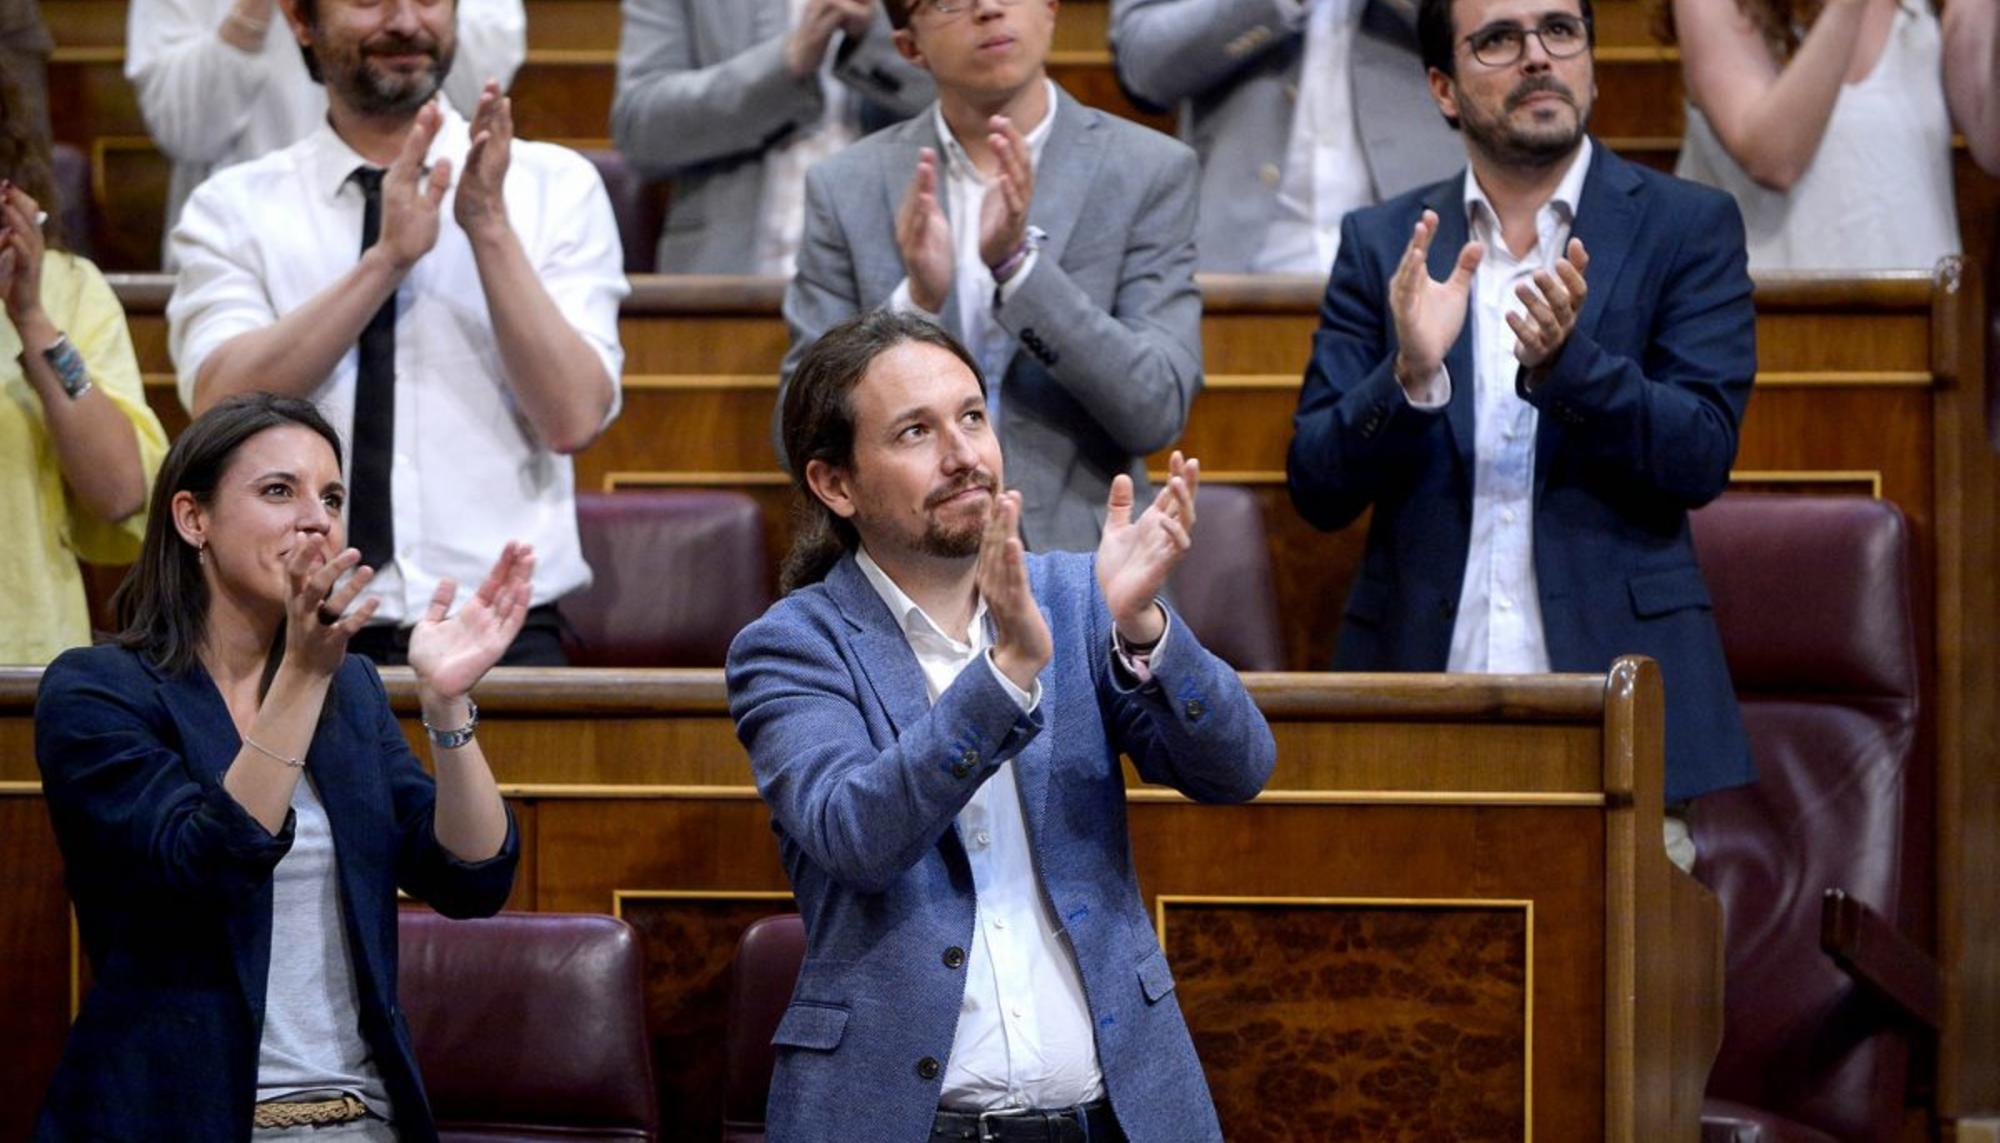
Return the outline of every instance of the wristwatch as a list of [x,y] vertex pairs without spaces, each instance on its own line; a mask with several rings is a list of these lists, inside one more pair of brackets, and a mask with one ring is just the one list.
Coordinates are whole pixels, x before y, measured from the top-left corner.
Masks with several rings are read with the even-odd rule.
[[433,744],[440,749],[458,749],[472,741],[479,719],[477,703],[468,695],[466,699],[468,708],[467,722],[462,727],[448,730],[440,730],[430,724],[427,720],[423,720],[424,727]]
[[65,334],[59,332],[53,342],[41,351],[43,358],[55,373],[65,393],[72,400],[79,398],[93,386],[82,358]]

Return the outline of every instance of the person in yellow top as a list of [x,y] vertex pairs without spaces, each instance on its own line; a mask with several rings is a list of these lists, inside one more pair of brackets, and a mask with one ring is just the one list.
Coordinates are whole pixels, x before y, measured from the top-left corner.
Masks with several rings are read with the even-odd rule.
[[0,300],[4,300],[4,321],[0,321],[0,575],[0,665],[44,664],[64,649],[90,642],[89,614],[78,559],[107,564],[129,563],[140,550],[147,494],[167,448],[165,432],[147,404],[121,305],[95,265],[62,249],[47,152],[25,119],[12,83],[0,75]]

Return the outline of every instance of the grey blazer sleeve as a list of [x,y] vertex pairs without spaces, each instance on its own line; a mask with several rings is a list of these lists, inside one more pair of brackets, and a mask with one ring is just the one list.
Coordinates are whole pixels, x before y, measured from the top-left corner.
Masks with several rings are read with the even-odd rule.
[[1203,93],[1229,80],[1235,73],[1300,32],[1305,6],[1302,0],[1113,0],[1109,36],[1119,79],[1136,97],[1165,108]]
[[1110,310],[1102,309],[1068,276],[1057,258],[1038,257],[1021,287],[996,310],[999,322],[1128,454],[1144,455],[1178,439],[1202,382],[1200,293],[1194,281],[1198,169],[1194,153],[1176,145],[1171,157],[1156,170],[1135,210]]
[[843,35],[835,55],[835,77],[862,97],[900,118],[906,118],[927,107],[936,95],[935,87],[928,73],[903,59],[894,45],[893,33],[884,8],[878,5],[875,10],[874,23],[866,35],[857,39]]
[[817,75],[796,80],[784,66],[784,36],[749,45],[730,58],[706,65],[698,58],[692,11],[686,0],[623,0],[623,23],[612,112],[612,132],[617,148],[649,177],[665,177],[682,169],[736,154],[761,151],[773,140],[823,114],[824,98]]

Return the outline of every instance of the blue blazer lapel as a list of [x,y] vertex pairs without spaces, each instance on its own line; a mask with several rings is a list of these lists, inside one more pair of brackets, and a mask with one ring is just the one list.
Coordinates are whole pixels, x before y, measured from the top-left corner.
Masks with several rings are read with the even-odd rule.
[[[1582,241],[1590,262],[1585,274],[1589,293],[1573,332],[1593,337],[1642,223],[1641,206],[1636,196],[1644,183],[1628,164],[1598,140],[1592,139],[1592,164],[1587,172],[1570,234]],[[1535,491],[1539,494],[1551,465],[1560,429],[1543,417],[1538,426],[1534,472]]]
[[[182,754],[195,782],[219,786],[243,744],[220,691],[203,667],[198,664],[181,676],[161,676],[160,695],[179,735]],[[236,977],[248,1011],[261,1012],[267,983],[271,944],[272,898],[268,880],[259,891],[257,908],[225,910]]]
[[[1451,436],[1468,476],[1474,456],[1474,422],[1476,407],[1472,350],[1474,323],[1469,302],[1464,324],[1460,336],[1446,355],[1446,367],[1452,382],[1452,395],[1446,410]],[[1464,200],[1464,179],[1470,177],[1469,169],[1456,178],[1437,185],[1426,199],[1425,205],[1439,216],[1439,225],[1429,250],[1427,269],[1434,280],[1443,281],[1453,273],[1461,250],[1469,237]]]
[[868,667],[864,674],[897,735],[924,717],[931,707],[927,682],[900,626],[850,554],[839,561],[826,579],[828,592],[853,630],[851,641],[859,661]]

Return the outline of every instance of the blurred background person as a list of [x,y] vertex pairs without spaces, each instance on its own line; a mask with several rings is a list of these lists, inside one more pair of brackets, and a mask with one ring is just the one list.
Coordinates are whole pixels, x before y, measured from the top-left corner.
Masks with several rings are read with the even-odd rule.
[[92,980],[42,1110],[36,1139],[431,1141],[437,1138],[396,1001],[397,888],[454,917],[493,914],[509,895],[518,854],[517,834],[476,738],[471,690],[508,644],[527,612],[533,552],[508,542],[483,584],[447,618],[456,585],[441,583],[412,641],[410,657],[437,778],[411,753],[373,665],[346,648],[376,604],[360,596],[371,574],[344,540],[340,444],[331,426],[304,400],[254,393],[219,403],[180,435],[162,468],[139,561],[116,598],[123,627],[116,644],[68,651],[45,671],[35,708],[36,755]]
[[1995,0],[1965,0],[1947,5],[1942,17],[1947,95],[1953,118],[1966,139],[1971,156],[1986,173],[2000,177],[2000,3]]
[[1203,271],[1327,274],[1337,251],[1341,221],[1348,212],[1447,177],[1463,163],[1460,145],[1431,100],[1415,37],[1415,6],[1407,0],[1112,0],[1110,38],[1120,82],[1135,96],[1154,105],[1180,108],[1183,139],[1196,149],[1202,165],[1198,246]]
[[[213,171],[284,148],[302,138],[326,119],[327,102],[316,64],[294,40],[275,0],[129,0],[126,69],[151,137],[173,162],[164,228],[170,234],[190,193]],[[444,92],[454,107],[467,112],[474,108],[489,77],[508,87],[526,55],[525,16],[522,0],[463,0],[458,6],[456,63],[446,60]],[[360,46],[363,56],[392,55],[406,47],[394,34],[385,34]],[[292,0],[308,24],[316,18],[317,0]],[[425,0],[380,0],[387,5],[421,5]],[[172,267],[170,250],[162,258]]]
[[628,162],[649,178],[674,180],[672,203],[658,249],[657,266],[662,273],[792,274],[804,218],[804,175],[810,166],[877,128],[916,113],[936,94],[928,75],[899,56],[880,0],[625,0],[611,133]]
[[45,135],[7,72],[0,74],[0,228],[0,294],[6,317],[0,324],[0,382],[8,398],[0,403],[0,518],[7,522],[0,544],[0,664],[44,664],[64,649],[90,641],[89,610],[78,558],[105,564],[126,564],[138,553],[147,488],[168,446],[162,426],[148,407],[121,305],[93,263],[65,251]]
[[[1947,90],[1977,87],[1957,72],[1984,69],[1987,108],[1978,115],[1991,122],[1993,56],[1989,26],[1984,53],[1967,49],[1979,32],[1978,19],[1954,21],[1952,51],[1928,0],[1671,0],[1665,23],[1667,38],[1679,40],[1689,104],[1685,135],[1676,174],[1729,191],[1743,209],[1751,271],[1860,271],[1933,267],[1938,259],[1961,251],[1952,166],[1953,117],[1974,115],[1975,97],[1947,98]],[[1964,0],[1952,7],[1993,7],[1992,0]]]
[[53,49],[53,40],[40,15],[38,0],[0,0],[0,68],[13,82],[15,89],[13,103],[19,108],[9,113],[46,146],[51,138],[47,99],[47,61]]

